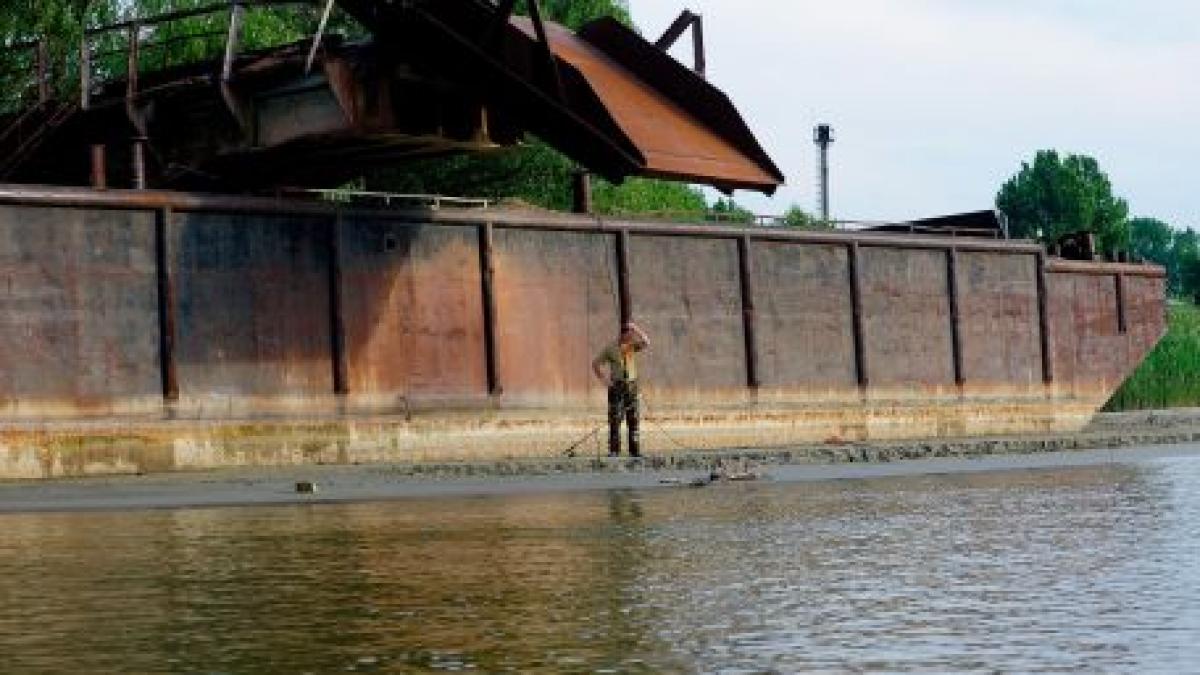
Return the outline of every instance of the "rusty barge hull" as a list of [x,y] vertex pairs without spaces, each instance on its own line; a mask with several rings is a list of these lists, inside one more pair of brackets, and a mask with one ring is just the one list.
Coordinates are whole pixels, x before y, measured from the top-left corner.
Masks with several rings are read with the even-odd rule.
[[[402,461],[554,455],[603,420],[604,392],[590,375],[590,357],[613,336],[623,316],[637,318],[655,341],[642,363],[649,449],[783,446],[798,443],[1068,431],[1081,428],[1161,337],[1165,329],[1163,270],[1157,266],[1059,260],[1031,243],[911,235],[833,233],[631,222],[565,215],[479,210],[368,210],[319,203],[187,193],[0,186],[0,476],[21,477],[300,461]],[[266,420],[275,432],[254,436]]]

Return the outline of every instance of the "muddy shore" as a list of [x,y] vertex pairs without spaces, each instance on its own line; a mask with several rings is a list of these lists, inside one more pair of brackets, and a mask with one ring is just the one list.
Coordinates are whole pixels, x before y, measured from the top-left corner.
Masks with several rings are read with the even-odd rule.
[[[1100,415],[1085,432],[1068,436],[946,440],[880,444],[857,444],[769,450],[732,450],[716,453],[685,453],[655,456],[639,460],[584,457],[477,463],[334,465],[228,469],[179,473],[0,483],[0,513],[327,503],[393,499],[523,494],[542,491],[665,488],[688,489],[691,482],[708,477],[716,466],[748,467],[760,482],[793,482],[865,479],[893,476],[1048,468],[1134,462],[1174,456],[1200,456],[1200,410],[1190,410]],[[311,483],[316,489],[310,494],[297,489],[301,483]],[[707,489],[728,487],[721,480]]]

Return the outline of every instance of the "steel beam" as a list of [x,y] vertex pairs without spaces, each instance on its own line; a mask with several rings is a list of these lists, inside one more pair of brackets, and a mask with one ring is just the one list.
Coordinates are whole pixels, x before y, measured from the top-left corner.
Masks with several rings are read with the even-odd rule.
[[333,389],[336,396],[344,396],[349,393],[348,368],[346,346],[343,295],[343,276],[341,248],[342,217],[338,215],[329,221],[328,247],[328,256],[330,323],[332,374]]
[[1036,253],[1037,269],[1036,276],[1037,284],[1039,333],[1042,357],[1043,382],[1047,384],[1054,383],[1053,355],[1051,351],[1053,342],[1050,331],[1048,287],[1047,276],[1047,255],[1043,252]]
[[1121,273],[1114,274],[1117,316],[1118,322],[1118,332],[1125,335],[1128,331],[1126,297],[1126,282],[1125,275]]
[[861,266],[860,246],[858,242],[852,242],[847,246],[849,279],[850,285],[852,325],[857,383],[864,394],[870,383],[869,372],[869,364],[866,352],[866,342],[862,301]]
[[756,337],[756,316],[755,297],[753,281],[754,277],[752,241],[748,235],[738,239],[738,250],[743,329],[745,346],[747,387],[756,391],[760,386],[758,351]]
[[171,235],[173,212],[169,206],[156,210],[155,229],[156,274],[157,279],[159,330],[159,354],[162,395],[165,402],[172,403],[179,400],[179,389],[175,348],[177,335],[176,320],[177,314],[174,275],[172,271],[173,255],[171,247]]
[[622,229],[618,231],[616,242],[617,276],[619,299],[619,313],[622,326],[633,320],[633,303],[630,282],[629,250],[630,246],[630,233],[628,229]]
[[488,395],[499,396],[503,390],[499,377],[497,339],[497,317],[495,291],[494,234],[493,227],[489,222],[478,226],[478,246],[479,252],[483,318],[486,380]]
[[949,305],[951,340],[954,376],[956,385],[960,387],[964,385],[965,381],[964,358],[962,340],[962,322],[960,306],[960,291],[958,279],[959,255],[957,249],[952,248],[947,251],[947,285]]

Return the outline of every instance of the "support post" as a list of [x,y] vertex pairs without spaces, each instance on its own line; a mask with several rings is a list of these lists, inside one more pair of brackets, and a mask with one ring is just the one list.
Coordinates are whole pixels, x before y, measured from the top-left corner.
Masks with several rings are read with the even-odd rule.
[[962,340],[962,324],[960,308],[960,292],[958,280],[959,253],[956,248],[951,247],[947,252],[947,271],[951,340],[954,376],[956,385],[962,387],[965,383],[964,360]]
[[1036,255],[1037,267],[1036,277],[1037,281],[1039,330],[1042,359],[1043,382],[1050,385],[1054,381],[1053,356],[1051,352],[1052,342],[1050,334],[1048,284],[1046,267],[1047,263],[1046,254],[1043,252]]
[[49,58],[47,42],[45,38],[41,38],[37,40],[36,49],[36,70],[38,97],[39,103],[44,104],[48,102],[50,98],[49,79]]
[[499,396],[502,392],[502,385],[499,379],[498,362],[498,353],[496,341],[497,333],[497,320],[494,278],[495,269],[494,254],[494,227],[490,222],[478,226],[478,239],[483,317],[483,330],[485,357],[486,383],[489,396]]
[[761,384],[759,376],[759,363],[756,336],[756,312],[753,279],[754,270],[753,263],[752,241],[749,235],[744,235],[738,239],[738,247],[743,328],[745,344],[747,386],[752,390],[757,390]]
[[1115,278],[1116,305],[1118,324],[1118,332],[1124,336],[1128,331],[1126,300],[1126,276],[1122,273],[1116,273]]
[[702,16],[685,9],[680,14],[656,42],[654,46],[663,51],[668,51],[690,27],[692,31],[694,60],[694,72],[702,78],[706,77],[706,60]]
[[573,212],[579,214],[591,214],[593,209],[592,194],[590,174],[588,171],[582,168],[578,168],[573,173]]
[[176,297],[174,279],[171,268],[173,256],[171,249],[171,226],[173,218],[173,211],[169,206],[156,210],[155,229],[156,269],[158,296],[158,309],[160,334],[159,349],[162,393],[164,401],[170,404],[179,400],[179,390],[175,352],[176,334]]
[[106,146],[103,144],[93,144],[91,147],[91,185],[93,189],[100,190],[106,189],[107,185],[107,175]]
[[629,276],[629,247],[630,235],[628,229],[621,229],[618,233],[616,243],[619,302],[620,321],[622,326],[631,321],[633,316],[633,310]]
[[330,222],[328,244],[329,266],[329,291],[332,376],[333,391],[336,396],[346,396],[349,392],[345,331],[344,308],[342,296],[343,284],[343,274],[341,256],[341,243],[342,217],[340,211]]
[[80,44],[80,57],[79,61],[80,77],[80,106],[81,110],[88,110],[90,106],[91,68],[91,57],[89,40],[85,32]]
[[138,90],[138,73],[140,58],[140,25],[135,22],[128,27],[127,68],[127,89],[126,93],[127,105],[132,106]]
[[860,246],[856,241],[848,245],[848,262],[851,297],[852,327],[854,345],[855,363],[858,384],[864,393],[869,385],[868,359],[866,354],[865,335],[862,302]]
[[694,72],[702,78],[706,78],[706,53],[704,40],[703,21],[702,16],[697,14],[694,17],[692,25],[693,46],[694,58]]

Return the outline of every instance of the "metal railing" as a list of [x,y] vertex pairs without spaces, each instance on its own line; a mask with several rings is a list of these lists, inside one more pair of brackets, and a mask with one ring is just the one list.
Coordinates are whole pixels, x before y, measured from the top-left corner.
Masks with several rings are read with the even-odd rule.
[[[223,54],[222,74],[227,80],[238,53],[247,10],[290,6],[316,8],[315,0],[232,0],[145,17],[139,17],[84,29],[77,49],[72,53],[51,54],[50,41],[44,37],[4,45],[14,65],[0,74],[9,77],[9,90],[17,92],[16,108],[20,110],[38,103],[44,104],[52,98],[67,99],[76,98],[81,109],[92,106],[94,96],[104,91],[104,85],[124,79],[128,81],[127,94],[137,95],[137,75],[148,63],[160,69],[207,61]],[[174,62],[172,56],[187,52],[186,45],[198,41],[208,44],[197,59]],[[178,33],[169,27],[188,21],[199,23],[195,32]],[[73,82],[68,89],[55,92],[55,83]]]

